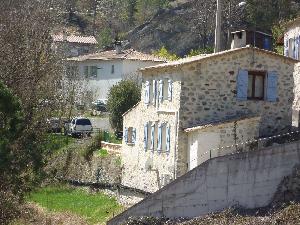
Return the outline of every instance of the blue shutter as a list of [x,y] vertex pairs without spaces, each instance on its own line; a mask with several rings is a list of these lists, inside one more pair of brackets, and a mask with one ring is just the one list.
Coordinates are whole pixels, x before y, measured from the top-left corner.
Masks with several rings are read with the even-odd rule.
[[243,101],[247,100],[248,82],[248,71],[244,70],[239,70],[238,76],[237,79],[237,100]]
[[172,101],[173,86],[173,84],[172,80],[168,80],[168,100],[171,101]]
[[288,57],[289,55],[289,41],[287,37],[286,36],[284,43],[284,55]]
[[147,122],[144,126],[144,147],[145,151],[147,151],[148,145],[148,124]]
[[159,83],[159,101],[162,102],[163,100],[163,93],[164,95],[163,90],[163,80],[160,80]]
[[292,48],[293,53],[293,55],[292,53],[294,60],[296,57],[296,38],[295,38],[291,41],[293,41],[293,50]]
[[276,102],[277,100],[277,88],[278,76],[277,72],[269,72],[267,78],[267,100],[271,102]]
[[156,105],[157,93],[157,81],[155,80],[153,80],[153,105],[155,106]]
[[164,125],[160,124],[158,128],[158,143],[157,150],[159,153],[162,149],[162,126]]
[[136,142],[136,128],[133,128],[132,131],[132,143],[135,144]]
[[300,36],[296,37],[295,46],[295,59],[299,59],[299,47],[300,37],[298,37]]
[[151,148],[149,149],[154,150],[154,146],[155,140],[154,141],[155,129],[155,125],[154,123],[151,127]]
[[147,106],[150,102],[150,85],[149,81],[146,81],[145,84],[145,97],[144,101]]
[[171,139],[170,132],[170,125],[168,125],[166,129],[166,151],[169,152],[170,152],[170,137]]
[[124,138],[126,145],[128,142],[128,128],[125,127]]

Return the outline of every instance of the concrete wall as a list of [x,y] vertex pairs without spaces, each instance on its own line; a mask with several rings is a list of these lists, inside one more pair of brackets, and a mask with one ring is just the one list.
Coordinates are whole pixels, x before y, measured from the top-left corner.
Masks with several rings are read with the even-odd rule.
[[186,217],[191,218],[213,212],[216,212],[232,206],[238,206],[250,209],[267,206],[271,201],[279,185],[284,177],[290,175],[295,167],[300,161],[300,141],[288,144],[275,146],[251,152],[247,152],[215,158],[204,163],[150,196],[109,221],[108,224],[118,224],[130,217],[149,216],[173,218],[180,217]]
[[229,121],[226,123],[222,123],[215,125],[207,126],[191,129],[188,133],[188,156],[189,170],[194,168],[210,158],[214,158],[220,156],[226,155],[238,151],[246,151],[250,149],[245,144],[241,150],[241,147],[237,148],[226,148],[220,149],[221,147],[233,145],[237,143],[243,143],[248,141],[253,140],[259,136],[259,129],[260,117],[255,117],[253,118],[249,118],[233,121]]

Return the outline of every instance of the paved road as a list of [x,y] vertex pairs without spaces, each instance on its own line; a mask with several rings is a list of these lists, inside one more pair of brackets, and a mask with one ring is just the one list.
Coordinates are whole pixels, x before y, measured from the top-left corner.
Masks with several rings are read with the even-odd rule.
[[109,122],[109,118],[108,118],[93,117],[89,118],[91,120],[93,127],[97,129],[108,130],[112,130]]

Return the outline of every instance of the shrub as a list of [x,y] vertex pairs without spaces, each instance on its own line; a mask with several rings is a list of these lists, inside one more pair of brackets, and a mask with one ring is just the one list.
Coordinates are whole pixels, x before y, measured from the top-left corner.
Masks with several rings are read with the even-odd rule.
[[107,101],[108,110],[110,113],[109,118],[112,128],[119,131],[123,129],[123,114],[128,110],[131,108],[140,101],[140,99],[141,91],[139,87],[134,81],[130,80],[122,80],[117,84],[112,87],[109,91],[108,96],[108,103]]

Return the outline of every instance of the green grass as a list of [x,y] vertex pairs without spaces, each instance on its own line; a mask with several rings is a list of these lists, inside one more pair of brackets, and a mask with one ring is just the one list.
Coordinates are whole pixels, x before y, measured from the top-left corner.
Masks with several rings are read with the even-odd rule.
[[55,152],[69,145],[70,144],[74,143],[74,139],[68,136],[66,136],[59,134],[48,134],[45,139],[45,147],[48,151]]
[[111,198],[101,193],[91,194],[79,189],[76,189],[64,186],[56,187],[49,186],[40,189],[32,193],[28,196],[27,201],[34,202],[52,212],[70,212],[78,215],[84,218],[91,224],[100,223],[104,223],[110,218],[114,215],[121,211],[122,207],[118,204],[114,198]]
[[104,158],[108,156],[108,151],[106,149],[102,148],[98,151],[98,155],[102,158]]

